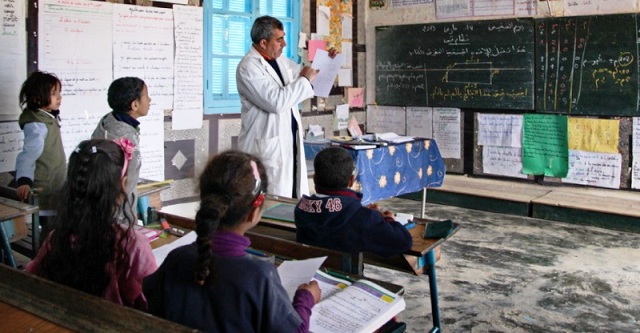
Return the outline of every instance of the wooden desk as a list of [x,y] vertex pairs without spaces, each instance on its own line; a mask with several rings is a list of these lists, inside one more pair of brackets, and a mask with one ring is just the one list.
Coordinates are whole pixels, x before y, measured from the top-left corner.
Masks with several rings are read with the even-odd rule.
[[[28,332],[37,327],[39,332],[47,331],[52,332],[191,332],[195,330],[145,313],[137,310],[119,305],[106,300],[38,277],[0,264],[0,326],[3,330],[11,327],[8,332],[24,331]],[[8,309],[7,314],[3,309]]]
[[7,332],[55,332],[64,333],[73,331],[67,328],[40,317],[32,314],[29,312],[8,304],[4,302],[0,302],[0,326]]
[[16,229],[24,232],[24,236],[26,237],[27,230],[25,218],[26,216],[36,214],[39,212],[39,207],[9,199],[0,197],[0,238],[3,255],[3,262],[13,267],[16,267],[16,262],[12,250],[10,242],[10,238],[5,228],[5,223],[13,223]]
[[[409,231],[413,239],[413,245],[410,251],[402,255],[385,258],[371,253],[364,253],[362,262],[413,274],[428,274],[433,327],[431,331],[436,332],[441,330],[436,271],[437,254],[439,246],[460,230],[460,226],[455,223],[455,229],[447,238],[433,239],[422,239],[426,224],[431,221],[424,219],[415,219],[417,225]],[[261,219],[259,225],[251,229],[250,233],[282,239],[295,243],[295,223],[266,219]],[[159,215],[165,217],[169,222],[188,229],[195,229],[194,217],[199,203],[189,203],[175,209],[168,209],[171,213],[161,211]],[[268,195],[264,208],[265,209],[280,203],[297,203],[296,199],[282,198]],[[181,212],[184,216],[179,215]]]
[[[424,239],[423,236],[427,223],[432,221],[415,218],[416,226],[408,231],[412,234],[413,243],[412,248],[406,253],[400,256],[384,257],[371,253],[364,253],[363,256],[364,263],[419,275],[424,273],[428,275],[433,325],[432,332],[437,332],[441,330],[441,326],[436,273],[436,263],[439,258],[440,245],[460,230],[459,224],[455,224],[455,228],[449,236],[445,238],[433,239]],[[254,232],[295,241],[295,232],[296,228],[295,223],[263,218],[257,227],[252,229]],[[287,198],[281,198],[273,196],[268,196],[265,202],[265,209],[276,205],[280,203],[286,203],[295,204],[298,200]]]
[[154,207],[159,211],[162,207],[162,201],[160,196],[160,192],[171,187],[171,181],[159,182],[155,182],[147,180],[142,180],[137,186],[138,198],[148,197],[149,201],[147,207]]

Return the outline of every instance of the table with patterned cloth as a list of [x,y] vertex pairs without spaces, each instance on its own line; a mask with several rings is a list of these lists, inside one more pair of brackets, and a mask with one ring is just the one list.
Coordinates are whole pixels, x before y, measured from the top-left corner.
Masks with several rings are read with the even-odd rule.
[[[435,140],[431,139],[417,139],[410,142],[389,145],[371,149],[354,150],[348,149],[356,163],[357,175],[354,189],[363,193],[362,203],[366,204],[404,194],[417,192],[427,188],[440,187],[443,183],[446,171],[445,165]],[[305,155],[307,159],[313,160],[319,151],[329,146],[331,144],[305,142]]]

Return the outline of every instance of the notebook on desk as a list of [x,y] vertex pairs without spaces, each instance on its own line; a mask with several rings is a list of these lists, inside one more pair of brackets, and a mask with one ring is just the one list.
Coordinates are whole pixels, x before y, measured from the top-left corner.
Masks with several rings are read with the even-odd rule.
[[296,206],[295,204],[285,203],[280,203],[273,206],[263,211],[262,217],[264,218],[293,223],[295,222],[294,215],[294,210]]

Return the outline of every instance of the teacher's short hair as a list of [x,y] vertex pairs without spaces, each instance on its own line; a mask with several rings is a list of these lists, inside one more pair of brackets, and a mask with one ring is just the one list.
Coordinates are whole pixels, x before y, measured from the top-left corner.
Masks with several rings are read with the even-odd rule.
[[263,39],[268,40],[272,36],[275,29],[280,30],[285,30],[281,21],[274,17],[268,16],[265,15],[257,18],[254,22],[251,31],[251,38],[253,43],[257,44]]

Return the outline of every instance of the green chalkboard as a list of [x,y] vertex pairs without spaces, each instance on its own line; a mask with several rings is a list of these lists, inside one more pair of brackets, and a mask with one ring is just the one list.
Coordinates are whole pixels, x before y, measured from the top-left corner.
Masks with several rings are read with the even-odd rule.
[[534,42],[534,19],[504,19],[498,20],[391,26],[376,27],[376,103],[381,105],[420,106],[533,110],[534,106],[533,58]]
[[536,19],[536,111],[569,114],[623,116],[638,115],[639,92],[638,85],[638,16],[634,14],[622,14],[618,15],[586,16]]

